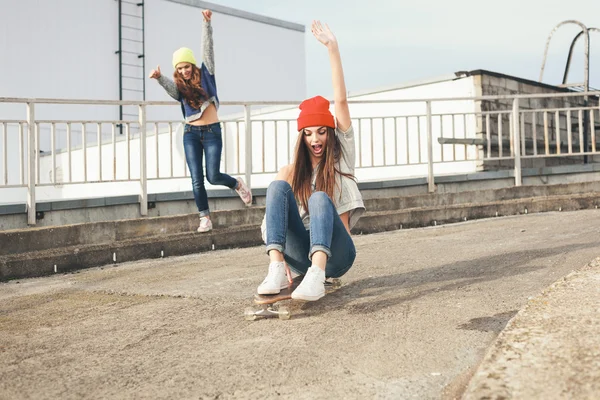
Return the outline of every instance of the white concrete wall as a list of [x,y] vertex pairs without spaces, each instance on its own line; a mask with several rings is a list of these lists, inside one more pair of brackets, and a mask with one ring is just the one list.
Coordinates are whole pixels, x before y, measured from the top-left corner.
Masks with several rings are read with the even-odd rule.
[[[212,17],[217,85],[221,101],[273,101],[305,98],[306,86],[304,46],[305,33],[251,20],[215,12]],[[173,69],[171,62],[173,51],[180,47],[188,47],[193,50],[198,61],[201,59],[202,51],[201,35],[202,31],[202,9],[163,0],[146,0],[146,63],[148,72],[158,64],[166,76],[172,77]],[[155,80],[147,80],[147,100],[167,100],[171,99]],[[149,115],[150,119],[180,119],[180,110],[176,108],[169,110],[162,108]],[[223,107],[219,115],[225,115],[240,109]]]
[[[118,30],[118,2],[114,0],[60,0],[50,1],[28,0],[0,0],[0,77],[0,96],[7,97],[89,99],[118,100],[119,94]],[[302,99],[306,92],[304,33],[297,25],[251,15],[228,8],[215,6],[213,21],[216,76],[221,101],[263,101]],[[144,77],[146,89],[146,100],[172,100],[157,83],[146,76],[159,63],[164,74],[171,77],[173,70],[171,60],[173,51],[182,46],[193,48],[199,61],[202,54],[202,8],[165,0],[145,0],[145,52],[146,68],[124,67],[123,74]],[[3,131],[2,121],[26,120],[26,105],[0,103],[0,183],[20,184],[18,124],[7,124],[7,132]],[[36,105],[35,120],[74,120],[93,121],[118,119],[118,106],[63,105]],[[179,106],[148,107],[147,120],[182,120]],[[47,152],[51,149],[50,124],[41,124],[39,134],[40,150]],[[55,148],[64,148],[67,142],[65,125],[56,125]],[[81,125],[73,123],[71,141],[73,147],[80,146],[83,140]],[[89,125],[86,139],[89,146],[98,142],[94,125]],[[141,16],[141,8],[123,2],[123,12]],[[123,41],[123,51],[141,52],[139,43]],[[141,33],[126,28],[121,31],[124,38],[135,39]],[[139,19],[123,16],[122,25],[139,26]],[[143,88],[142,81],[131,80],[124,81],[124,87]],[[125,91],[123,98],[127,100],[141,100],[141,94]],[[221,107],[220,116],[239,111],[240,107]],[[104,141],[110,138],[110,123],[102,126]],[[136,63],[137,56],[122,54],[125,61]],[[211,3],[190,0],[189,3],[204,7]],[[137,113],[137,107],[125,107],[124,113]],[[8,196],[5,192],[0,202],[6,202]],[[124,119],[137,120],[136,116],[125,116]]]
[[[117,48],[118,28],[116,1],[112,0],[70,0],[50,1],[28,0],[0,0],[1,19],[0,30],[0,53],[2,57],[0,64],[0,92],[3,97],[72,98],[97,99],[118,99],[118,70],[117,57],[114,53]],[[11,107],[9,113],[4,105],[0,110],[0,118],[25,118],[24,107]],[[62,118],[51,108],[39,111],[39,118]],[[77,110],[88,115],[99,117],[96,110]]]
[[[118,33],[118,3],[114,0],[63,0],[51,1],[25,0],[0,0],[2,15],[0,50],[3,60],[0,64],[0,94],[3,97],[58,98],[118,100],[119,94]],[[214,41],[217,82],[221,101],[237,101],[299,99],[304,97],[306,89],[304,46],[304,32],[216,12],[213,16]],[[192,47],[200,61],[202,52],[201,32],[202,22],[201,8],[163,0],[146,0],[145,5],[145,48],[146,70],[124,66],[123,75],[145,77],[146,100],[171,100],[157,82],[146,77],[155,65],[160,64],[165,75],[172,76],[171,60],[173,51],[182,46]],[[118,115],[118,106],[38,105],[35,118],[43,120],[115,120]],[[174,107],[149,107],[148,120],[181,119],[180,108]],[[0,120],[27,118],[24,105],[0,103]],[[41,149],[46,151],[50,148],[49,130],[45,128],[40,131]],[[141,8],[123,2],[123,12],[141,16]],[[66,143],[65,130],[59,128],[55,144],[62,149]],[[139,31],[123,28],[123,38],[142,38]],[[123,40],[125,51],[141,51],[140,45]],[[142,100],[141,94],[125,91],[123,98],[127,100]],[[142,82],[129,79],[123,86],[138,89],[143,87]],[[139,21],[131,17],[124,17],[122,24],[139,26]],[[123,54],[124,60],[131,63],[141,62],[135,55]],[[137,113],[137,107],[125,107],[125,113]],[[223,107],[221,115],[239,110]],[[76,135],[71,143],[78,145],[81,139]],[[96,140],[93,134],[88,141]],[[288,79],[291,74],[296,79]],[[130,116],[124,119],[137,119]]]

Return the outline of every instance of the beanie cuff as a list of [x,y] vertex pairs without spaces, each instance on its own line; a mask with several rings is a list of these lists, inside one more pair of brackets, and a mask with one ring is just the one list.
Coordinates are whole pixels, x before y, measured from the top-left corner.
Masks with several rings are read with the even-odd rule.
[[301,115],[297,120],[298,132],[307,127],[314,126],[323,126],[330,127],[335,129],[335,121],[333,115],[330,113],[324,114],[318,113],[313,114]]
[[178,64],[181,63],[189,63],[193,65],[196,65],[196,60],[193,58],[181,58],[183,59],[173,60],[173,68],[176,69]]

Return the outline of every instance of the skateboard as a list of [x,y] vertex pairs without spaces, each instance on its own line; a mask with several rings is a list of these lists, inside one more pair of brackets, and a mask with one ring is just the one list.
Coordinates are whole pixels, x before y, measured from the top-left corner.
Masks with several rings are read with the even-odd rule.
[[[256,294],[254,296],[254,303],[261,306],[261,308],[257,310],[252,307],[248,307],[244,313],[244,319],[251,321],[256,319],[259,317],[277,317],[282,320],[290,319],[291,313],[288,307],[283,306],[279,306],[275,303],[291,299],[292,292],[295,290],[302,280],[304,276],[302,275],[293,279],[291,284],[287,288],[283,289],[277,294],[266,295]],[[328,278],[325,282],[326,293],[341,287],[341,279],[337,278]]]

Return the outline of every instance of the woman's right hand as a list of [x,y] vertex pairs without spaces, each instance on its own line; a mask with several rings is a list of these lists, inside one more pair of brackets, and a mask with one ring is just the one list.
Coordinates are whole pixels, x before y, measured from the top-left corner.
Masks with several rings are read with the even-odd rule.
[[157,68],[152,70],[150,73],[149,78],[157,79],[160,78],[161,74],[160,66],[157,66]]
[[320,21],[316,20],[312,22],[311,31],[317,40],[329,48],[333,46],[337,46],[337,40],[335,36],[331,31],[327,24],[323,25]]

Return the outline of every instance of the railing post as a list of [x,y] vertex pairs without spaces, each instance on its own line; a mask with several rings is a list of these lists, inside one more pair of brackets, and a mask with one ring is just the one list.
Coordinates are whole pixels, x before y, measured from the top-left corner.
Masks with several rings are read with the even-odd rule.
[[432,128],[432,122],[431,101],[426,101],[427,132],[427,146],[428,168],[428,191],[431,193],[435,192],[435,186],[433,166],[433,152],[432,145],[433,147]]
[[515,186],[522,186],[521,156],[520,126],[519,98],[515,98],[513,102],[513,131],[514,135],[513,139],[514,147],[513,145],[514,153],[514,172]]
[[[583,159],[583,164],[587,164],[589,161],[587,153],[589,149],[590,140],[588,139],[589,121],[589,115],[586,109],[583,112],[583,141],[584,149],[585,153]],[[588,95],[584,96],[583,108],[587,108],[589,104],[588,101],[588,97]],[[593,114],[593,109],[589,111]],[[587,87],[585,92],[587,93]]]
[[251,105],[244,105],[245,136],[245,180],[246,184],[250,189],[252,186],[251,180],[252,172],[252,133],[251,110]]
[[148,215],[147,177],[146,136],[146,108],[145,104],[141,104],[139,108],[140,142],[140,213],[143,217]]
[[37,158],[35,142],[35,110],[34,103],[27,103],[27,113],[28,135],[28,173],[27,196],[27,203],[28,225],[36,225],[36,195],[35,191],[36,187],[36,156]]

